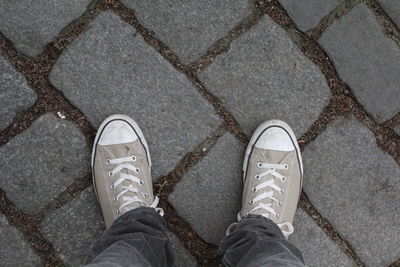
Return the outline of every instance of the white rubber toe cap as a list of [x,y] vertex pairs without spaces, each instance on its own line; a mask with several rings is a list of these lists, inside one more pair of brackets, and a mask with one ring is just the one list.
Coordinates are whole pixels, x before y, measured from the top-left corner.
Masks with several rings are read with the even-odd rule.
[[289,135],[284,129],[277,127],[272,127],[263,132],[262,134],[259,138],[255,144],[256,147],[263,149],[273,150],[284,151],[293,151],[295,148],[291,140]]
[[98,144],[101,145],[112,145],[133,142],[138,139],[138,137],[133,129],[129,124],[124,121],[120,120],[116,120],[109,123],[108,123],[101,134]]

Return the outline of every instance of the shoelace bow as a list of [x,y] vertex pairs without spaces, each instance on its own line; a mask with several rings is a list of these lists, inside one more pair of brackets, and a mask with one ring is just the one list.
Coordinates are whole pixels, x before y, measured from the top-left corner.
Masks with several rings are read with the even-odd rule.
[[[148,197],[148,193],[143,192],[132,184],[137,183],[135,184],[144,185],[144,181],[133,175],[124,173],[120,173],[120,178],[118,179],[111,185],[111,189],[115,189],[119,185],[125,181],[129,181],[132,183],[128,186],[121,186],[122,190],[114,197],[113,201],[118,201],[122,196],[122,203],[117,210],[117,213],[120,213],[124,207],[128,211],[133,209],[136,207],[130,207],[131,204],[136,203],[142,203],[144,206],[154,208],[162,217],[164,214],[163,208],[157,208],[159,199],[156,195],[153,202],[150,206],[143,200],[136,195],[143,195],[144,197]],[[111,178],[124,169],[127,169],[139,174],[140,169],[128,163],[136,161],[136,156],[130,156],[121,158],[109,159],[106,162],[107,165],[118,165],[108,174]],[[131,192],[137,194],[134,196],[127,196],[124,194]]]
[[[279,215],[272,207],[272,203],[262,203],[262,200],[267,198],[275,202],[280,206],[282,205],[281,201],[280,201],[273,196],[273,190],[277,191],[281,194],[283,194],[284,190],[274,183],[274,178],[272,178],[255,186],[252,190],[254,192],[261,190],[268,187],[272,189],[271,191],[267,191],[261,194],[250,200],[250,204],[258,204],[246,214],[250,214],[257,210],[262,209],[266,211],[266,213],[260,214],[265,217],[268,218],[272,215],[279,219]],[[288,164],[275,164],[259,162],[256,167],[263,169],[267,169],[266,171],[256,175],[255,179],[259,180],[263,177],[270,174],[274,177],[279,179],[283,182],[286,182],[286,177],[277,172],[276,170],[288,170]],[[279,223],[278,225],[286,238],[294,232],[294,228],[290,222]],[[284,230],[285,227],[287,227],[288,231]]]

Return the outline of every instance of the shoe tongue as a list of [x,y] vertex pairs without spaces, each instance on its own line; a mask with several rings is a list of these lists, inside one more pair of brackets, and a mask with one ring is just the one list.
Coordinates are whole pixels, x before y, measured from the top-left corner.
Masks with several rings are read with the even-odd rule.
[[286,151],[270,150],[264,150],[261,152],[263,152],[265,163],[280,164],[287,154],[291,152]]
[[110,158],[121,158],[125,157],[130,156],[129,151],[130,153],[130,148],[132,147],[132,143],[125,143],[127,144],[108,145],[103,146],[106,151],[110,154]]

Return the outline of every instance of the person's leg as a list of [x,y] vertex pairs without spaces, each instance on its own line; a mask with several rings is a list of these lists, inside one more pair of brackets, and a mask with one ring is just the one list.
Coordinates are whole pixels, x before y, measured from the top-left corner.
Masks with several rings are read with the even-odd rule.
[[296,247],[286,240],[277,224],[268,219],[258,215],[250,215],[243,218],[236,226],[232,233],[223,238],[220,245],[219,253],[223,255],[222,260],[223,264],[227,266],[304,266],[304,261],[301,253]]
[[89,267],[96,266],[173,266],[173,256],[166,232],[166,225],[164,219],[152,208],[143,207],[129,211],[117,219],[110,228],[105,231],[99,240],[95,241],[92,245],[91,252],[91,260]]
[[166,234],[166,228],[162,209],[157,208],[158,198],[153,195],[151,172],[151,161],[147,143],[138,125],[129,117],[122,115],[113,115],[105,120],[99,128],[95,139],[92,156],[92,171],[95,191],[101,207],[107,229],[98,241],[94,242],[92,246],[92,256],[89,266],[173,266],[173,259],[170,243]]
[[265,122],[257,128],[250,141],[246,151],[243,167],[244,191],[243,190],[242,208],[238,215],[238,223],[234,223],[228,228],[226,237],[221,241],[220,248],[223,263],[228,266],[304,266],[304,261],[300,252],[294,245],[287,241],[288,236],[294,232],[292,224],[302,187],[303,169],[300,150],[293,132],[287,124],[281,121],[274,120]]

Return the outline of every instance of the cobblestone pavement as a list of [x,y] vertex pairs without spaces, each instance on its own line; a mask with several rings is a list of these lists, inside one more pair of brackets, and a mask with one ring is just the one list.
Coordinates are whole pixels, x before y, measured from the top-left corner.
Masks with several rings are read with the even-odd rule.
[[122,113],[132,116],[141,126],[148,140],[154,163],[154,187],[161,200],[179,266],[218,266],[217,247],[228,225],[235,220],[241,197],[241,167],[244,149],[253,130],[262,120],[279,118],[292,124],[302,149],[305,167],[305,182],[294,224],[295,232],[289,239],[301,249],[309,266],[400,266],[400,30],[400,0],[271,0],[171,1],[159,0],[149,1],[127,0],[12,1],[0,0],[0,171],[0,266],[78,266],[86,261],[90,243],[104,231],[102,216],[92,189],[89,156],[96,129],[109,114]]

